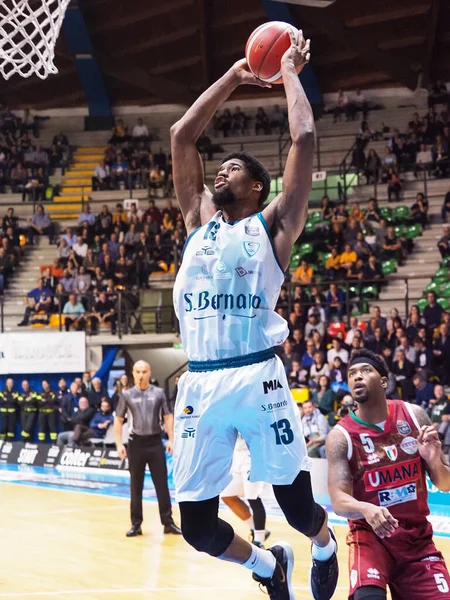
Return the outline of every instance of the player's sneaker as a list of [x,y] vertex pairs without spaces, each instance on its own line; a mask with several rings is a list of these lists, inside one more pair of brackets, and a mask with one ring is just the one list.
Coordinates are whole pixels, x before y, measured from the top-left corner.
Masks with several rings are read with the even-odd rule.
[[276,566],[272,578],[261,578],[253,572],[253,579],[261,585],[265,587],[270,600],[295,600],[292,584],[292,573],[294,562],[294,556],[291,546],[285,542],[280,542],[267,550],[274,555],[276,562]]
[[337,542],[333,530],[330,526],[329,529],[330,535],[336,544],[336,552],[326,561],[320,561],[313,558],[313,563],[310,572],[310,588],[314,600],[330,600],[333,596],[337,585],[339,572],[337,557]]
[[[249,542],[257,547],[264,549],[265,548],[264,544],[258,541],[255,541],[255,537],[254,528],[250,530]],[[263,539],[267,540],[270,537],[271,533],[269,530],[265,530],[265,538]]]

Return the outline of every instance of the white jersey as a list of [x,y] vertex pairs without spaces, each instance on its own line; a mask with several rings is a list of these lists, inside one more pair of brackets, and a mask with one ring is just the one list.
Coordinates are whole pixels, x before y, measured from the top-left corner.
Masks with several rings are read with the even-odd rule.
[[175,311],[180,322],[182,344],[190,361],[222,360],[260,352],[281,344],[289,334],[286,321],[274,311],[284,279],[284,273],[275,254],[272,240],[262,213],[258,213],[233,223],[226,222],[219,210],[210,221],[193,232],[186,242],[182,263],[175,283],[173,295]]

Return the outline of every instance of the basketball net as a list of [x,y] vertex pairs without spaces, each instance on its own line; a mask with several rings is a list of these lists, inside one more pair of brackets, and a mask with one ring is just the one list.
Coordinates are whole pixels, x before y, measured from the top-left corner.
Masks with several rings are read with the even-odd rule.
[[43,80],[50,74],[54,74],[58,72],[54,62],[54,50],[66,10],[70,0],[0,0],[0,72],[6,80],[16,73],[22,77],[29,77],[35,74]]

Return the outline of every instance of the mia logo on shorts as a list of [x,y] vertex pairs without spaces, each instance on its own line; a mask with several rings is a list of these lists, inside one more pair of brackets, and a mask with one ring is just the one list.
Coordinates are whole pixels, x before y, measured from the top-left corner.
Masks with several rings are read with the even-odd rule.
[[263,384],[264,394],[268,394],[270,390],[271,391],[275,391],[277,389],[283,389],[283,387],[279,381],[279,380],[275,379],[274,380],[266,381],[268,382],[264,381]]

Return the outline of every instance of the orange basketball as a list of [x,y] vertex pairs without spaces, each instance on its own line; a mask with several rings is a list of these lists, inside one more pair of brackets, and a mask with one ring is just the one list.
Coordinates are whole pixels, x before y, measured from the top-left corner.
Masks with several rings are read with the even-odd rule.
[[283,55],[290,46],[291,42],[289,31],[293,31],[296,35],[299,31],[293,26],[284,22],[272,21],[259,26],[250,36],[247,42],[245,54],[248,65],[253,74],[263,81],[274,84],[282,84],[281,67],[281,59]]

